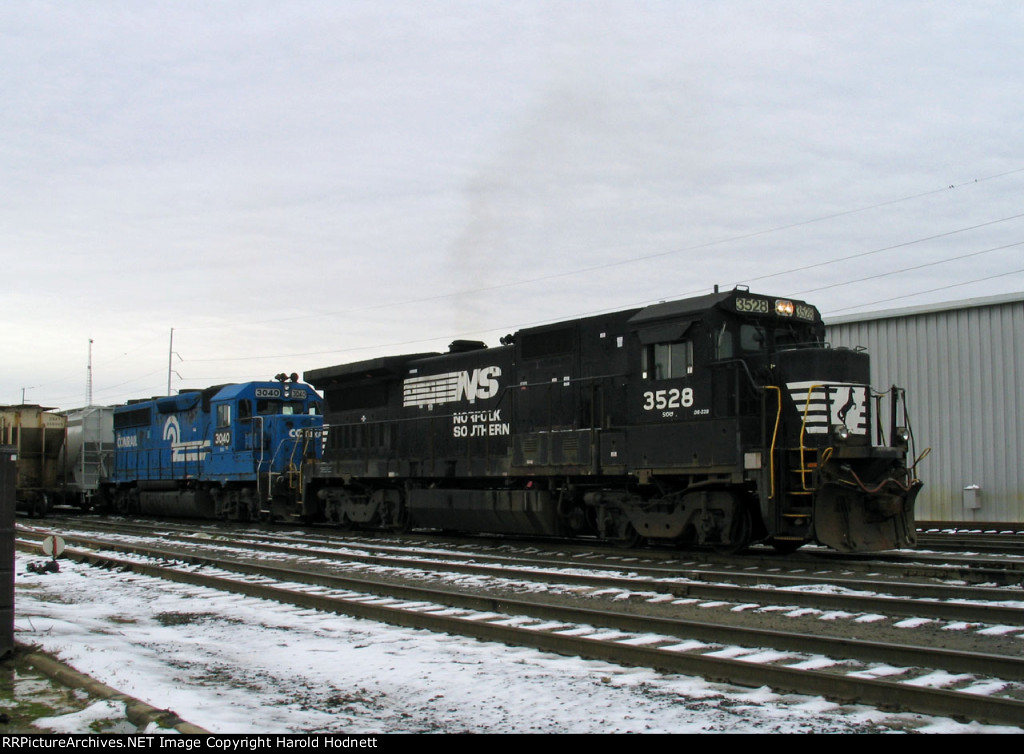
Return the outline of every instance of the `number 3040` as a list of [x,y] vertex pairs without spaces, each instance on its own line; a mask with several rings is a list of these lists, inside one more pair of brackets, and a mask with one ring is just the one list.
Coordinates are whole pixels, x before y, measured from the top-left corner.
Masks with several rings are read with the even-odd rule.
[[643,410],[660,410],[670,408],[690,407],[693,403],[693,391],[691,387],[681,389],[675,389],[652,391],[647,391],[643,394],[644,400]]

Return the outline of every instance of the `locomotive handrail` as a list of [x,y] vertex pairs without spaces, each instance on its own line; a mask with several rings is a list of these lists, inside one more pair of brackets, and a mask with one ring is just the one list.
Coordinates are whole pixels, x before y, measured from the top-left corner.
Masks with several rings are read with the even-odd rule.
[[773,385],[762,386],[763,391],[774,390],[778,395],[776,418],[769,449],[770,487],[770,493],[767,499],[772,500],[775,496],[775,466],[774,457],[779,425],[781,420],[782,406],[782,397],[781,388]]
[[[806,431],[807,421],[811,400],[812,393],[817,389],[825,389],[826,385],[823,383],[818,384],[813,384],[808,387],[803,414],[801,421],[801,427],[799,440],[800,460],[800,467],[799,469],[802,489],[806,492],[813,492],[813,489],[807,487],[806,475],[811,470],[807,468],[805,458],[805,451],[811,448],[805,447],[804,442]],[[828,393],[826,388],[825,396],[826,406],[828,402]]]
[[916,478],[916,468],[919,463],[932,452],[932,447],[928,447],[916,458],[910,468],[910,471],[914,473]]
[[[259,420],[259,427],[258,434],[253,431],[253,438],[254,442],[258,441],[259,450],[259,454],[256,459],[255,470],[257,504],[262,507],[262,503],[259,483],[261,471],[265,462],[265,445],[264,441],[265,419],[264,415],[257,415],[250,418],[253,423]],[[270,473],[268,470],[267,487],[267,493],[269,499],[270,484],[271,482]]]
[[757,391],[763,390],[763,386],[758,385],[751,372],[748,363],[743,358],[731,358],[727,359],[716,360],[710,363],[709,366],[716,367],[724,366],[730,364],[737,363],[742,365],[744,371],[752,388]]

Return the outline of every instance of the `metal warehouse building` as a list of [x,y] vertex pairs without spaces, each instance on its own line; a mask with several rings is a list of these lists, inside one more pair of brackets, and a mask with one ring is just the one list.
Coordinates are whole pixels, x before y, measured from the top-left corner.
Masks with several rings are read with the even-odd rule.
[[865,347],[871,355],[872,385],[881,390],[893,384],[905,388],[918,453],[928,446],[933,450],[917,470],[925,484],[917,504],[917,520],[1024,522],[1024,293],[993,297],[965,300],[942,305],[894,310],[826,319],[827,337],[834,347]]

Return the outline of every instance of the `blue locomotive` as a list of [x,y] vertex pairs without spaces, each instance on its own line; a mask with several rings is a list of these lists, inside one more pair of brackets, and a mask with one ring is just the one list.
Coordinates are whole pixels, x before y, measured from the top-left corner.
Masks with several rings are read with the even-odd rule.
[[280,375],[273,381],[220,385],[201,390],[185,390],[176,395],[131,402],[114,410],[115,466],[102,491],[108,504],[116,511],[235,520],[256,520],[301,513],[302,463],[321,457],[323,422],[321,397],[311,387],[298,381],[297,375]]

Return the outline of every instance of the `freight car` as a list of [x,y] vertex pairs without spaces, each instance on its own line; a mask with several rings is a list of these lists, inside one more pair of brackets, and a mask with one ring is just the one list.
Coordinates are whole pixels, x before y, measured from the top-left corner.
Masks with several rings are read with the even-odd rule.
[[56,498],[58,502],[87,510],[93,507],[100,489],[101,481],[107,478],[112,470],[114,453],[113,406],[89,406],[60,412],[67,420],[66,440],[59,456],[58,463]]
[[280,374],[275,381],[220,385],[203,390],[181,391],[178,395],[131,402],[114,410],[115,462],[109,478],[102,485],[106,505],[119,512],[244,520],[293,515],[298,507],[303,461],[319,457],[322,446],[322,400],[311,386],[298,382],[298,376]]
[[16,460],[16,494],[17,508],[34,516],[44,516],[52,507],[58,487],[59,456],[65,443],[67,419],[50,408],[29,404],[0,406],[0,444],[13,447]]
[[869,358],[864,352],[826,347],[819,310],[803,301],[776,298],[740,289],[521,330],[490,349],[480,342],[455,341],[448,352],[397,355],[307,371],[303,378],[325,393],[327,438],[322,458],[307,465],[303,512],[343,525],[596,537],[630,546],[643,538],[735,551],[753,542],[766,542],[785,552],[813,541],[847,553],[911,546],[915,543],[914,502],[921,486],[908,459],[911,440],[903,391],[894,387],[879,395],[869,387]]

